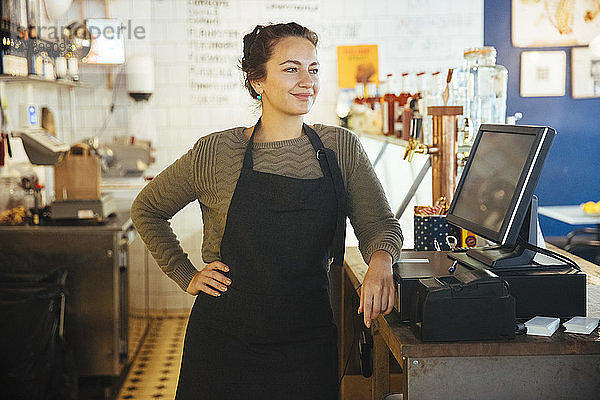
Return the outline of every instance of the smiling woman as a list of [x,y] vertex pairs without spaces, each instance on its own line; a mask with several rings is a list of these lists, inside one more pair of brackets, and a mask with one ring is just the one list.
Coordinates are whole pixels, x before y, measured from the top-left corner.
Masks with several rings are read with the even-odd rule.
[[[256,27],[254,31],[246,36],[244,56],[242,60],[242,69],[246,75],[245,84],[252,96],[261,102],[262,112],[261,125],[255,138],[257,142],[298,137],[302,134],[301,126],[302,116],[310,111],[320,88],[318,63],[316,47],[318,39],[315,33],[297,24],[287,24],[280,26]],[[282,123],[297,128],[292,130],[282,129]],[[251,136],[251,130],[246,130],[246,136]]]
[[254,91],[260,95],[264,114],[271,114],[275,116],[279,113],[289,116],[300,116],[306,114],[312,107],[320,86],[318,72],[319,64],[316,57],[316,49],[313,44],[304,38],[294,37],[290,37],[280,40],[275,46],[273,55],[266,64],[266,77],[261,81],[255,81],[251,83]]
[[[165,273],[196,299],[188,322],[176,399],[338,399],[337,339],[328,292],[328,270],[343,265],[346,217],[351,220],[364,259],[369,267],[362,286],[360,311],[368,327],[377,316],[392,311],[394,292],[391,264],[399,258],[402,241],[400,225],[391,212],[380,183],[356,135],[340,127],[304,124],[303,118],[313,105],[320,88],[315,32],[294,23],[258,26],[244,37],[244,50],[241,65],[248,91],[262,105],[261,117],[253,127],[238,127],[201,137],[193,148],[151,181],[136,198],[132,208],[132,218],[140,235]],[[199,271],[190,261],[172,232],[169,221],[175,213],[194,200],[199,200],[204,222],[203,260],[207,265]]]

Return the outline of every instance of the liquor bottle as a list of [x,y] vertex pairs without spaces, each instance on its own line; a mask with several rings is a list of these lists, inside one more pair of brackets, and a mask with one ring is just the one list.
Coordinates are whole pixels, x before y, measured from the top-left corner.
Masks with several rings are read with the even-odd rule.
[[394,104],[396,97],[393,86],[393,78],[392,74],[386,74],[386,80],[380,89],[382,102],[381,107],[382,110],[383,134],[387,136],[394,136],[395,110]]

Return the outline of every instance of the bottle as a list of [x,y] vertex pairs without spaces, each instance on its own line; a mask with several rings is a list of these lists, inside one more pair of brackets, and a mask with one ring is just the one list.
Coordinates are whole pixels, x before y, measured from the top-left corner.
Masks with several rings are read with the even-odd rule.
[[420,72],[416,74],[416,92],[421,94],[422,95],[428,89],[427,86],[427,74],[424,72]]
[[504,124],[506,121],[506,110],[507,88],[508,72],[504,66],[496,64],[496,48],[489,46],[466,49],[464,55],[468,69],[467,79],[466,102],[468,105],[467,109],[469,114],[470,126],[473,132],[477,132],[481,124],[488,123],[497,123]]
[[440,71],[432,72],[428,77],[429,81],[427,85],[427,89],[422,100],[422,110],[424,111],[422,117],[422,142],[427,145],[433,145],[433,137],[432,116],[427,113],[427,107],[432,106],[442,106],[443,104],[442,94],[445,88],[445,81],[443,75]]
[[378,92],[376,83],[372,82],[367,82],[366,87],[366,92],[365,97],[368,98],[374,98],[378,96]]
[[410,84],[409,79],[410,81],[410,74],[407,72],[403,72],[401,77],[400,80],[400,93],[406,93],[410,92],[410,87],[409,89]]
[[382,121],[383,125],[382,129],[384,136],[389,136],[394,135],[394,123],[395,121],[394,104],[396,96],[395,95],[393,85],[393,78],[392,74],[386,74],[386,81],[382,85],[380,89],[382,105],[381,104],[382,116]]
[[66,55],[67,51],[66,47],[66,43],[63,39],[63,41],[57,43],[56,47],[55,58],[54,63],[55,61],[55,73],[57,79],[66,79],[68,74],[67,62]]
[[366,89],[364,83],[360,82],[356,82],[355,87],[355,98],[358,99],[363,99],[365,96],[365,91]]
[[[445,88],[445,83],[444,78],[440,71],[436,71],[429,75],[429,81],[427,86],[427,90],[424,95],[427,100],[427,106],[439,106],[443,105],[442,94]],[[450,101],[448,104],[451,105]]]

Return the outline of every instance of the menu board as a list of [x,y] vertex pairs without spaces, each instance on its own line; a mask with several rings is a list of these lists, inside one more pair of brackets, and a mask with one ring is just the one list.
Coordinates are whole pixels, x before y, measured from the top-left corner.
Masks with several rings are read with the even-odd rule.
[[231,10],[231,1],[192,1],[188,3],[187,29],[189,50],[188,62],[189,66],[189,82],[192,93],[192,102],[196,104],[218,104],[227,103],[228,97],[227,93],[239,86],[239,79],[232,66],[236,65],[238,54],[238,43],[240,32],[235,26],[222,24],[222,14]]
[[240,67],[243,36],[255,27],[247,21],[256,21],[256,24],[266,24],[265,19],[280,20],[278,15],[289,14],[295,17],[304,14],[318,15],[320,1],[282,1],[278,0],[264,1],[195,0],[188,2],[187,23],[189,59],[189,86],[191,90],[191,100],[193,104],[234,104],[244,89]]
[[[263,24],[295,21],[312,29],[319,35],[318,55],[321,66],[321,88],[337,87],[337,46],[377,45],[379,49],[379,74],[439,70],[461,64],[463,48],[482,45],[483,17],[483,1],[457,0],[461,4],[468,3],[469,7],[449,4],[447,0],[392,1],[330,0],[188,0],[187,5],[187,31],[189,72],[188,76],[192,105],[236,105],[248,98],[244,91],[242,73],[239,69],[243,36],[254,29],[256,24]],[[338,92],[333,91],[328,101],[333,101]],[[329,96],[323,92],[320,96],[322,101]]]

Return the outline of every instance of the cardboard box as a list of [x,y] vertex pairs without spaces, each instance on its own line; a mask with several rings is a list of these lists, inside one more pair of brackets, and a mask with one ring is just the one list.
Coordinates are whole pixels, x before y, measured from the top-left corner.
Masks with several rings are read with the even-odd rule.
[[101,173],[100,159],[97,155],[91,154],[90,147],[84,144],[76,144],[67,152],[63,158],[54,168],[54,190],[55,200],[82,200],[101,199],[100,185]]

